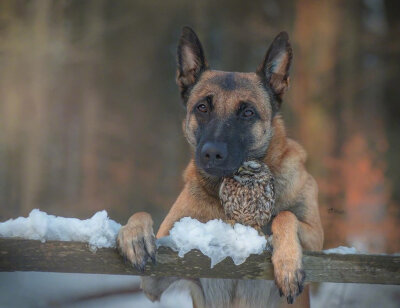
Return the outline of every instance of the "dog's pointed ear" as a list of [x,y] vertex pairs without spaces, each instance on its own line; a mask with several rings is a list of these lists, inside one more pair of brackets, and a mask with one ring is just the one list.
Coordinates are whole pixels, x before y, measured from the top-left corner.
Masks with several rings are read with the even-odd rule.
[[289,83],[289,73],[292,57],[292,50],[287,32],[281,32],[276,37],[270,46],[265,56],[263,61],[257,69],[257,73],[262,79],[273,91],[279,102],[280,102],[284,93],[288,87]]
[[178,43],[177,54],[177,83],[179,87],[182,99],[186,102],[190,90],[198,80],[202,72],[209,68],[204,55],[202,46],[195,32],[191,28],[186,26],[182,29],[182,33]]

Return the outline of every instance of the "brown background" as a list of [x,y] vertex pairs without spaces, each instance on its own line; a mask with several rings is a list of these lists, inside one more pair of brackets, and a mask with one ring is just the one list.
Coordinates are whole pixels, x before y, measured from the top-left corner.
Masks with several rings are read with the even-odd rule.
[[182,25],[191,25],[198,33],[205,48],[207,57],[213,68],[236,71],[254,71],[271,41],[281,29],[289,32],[294,49],[294,63],[291,76],[291,87],[282,107],[290,136],[300,141],[309,153],[308,168],[318,181],[320,189],[320,208],[326,234],[326,248],[343,244],[377,252],[394,252],[400,250],[400,233],[397,225],[400,220],[400,137],[400,64],[400,8],[397,0],[343,1],[226,1],[77,1],[27,1],[1,0],[0,5],[0,220],[28,214],[35,207],[53,214],[86,218],[105,208],[112,218],[122,223],[135,211],[144,210],[152,212],[157,226],[174,201],[182,186],[181,174],[190,154],[181,131],[181,123],[184,113],[174,81],[176,44]]

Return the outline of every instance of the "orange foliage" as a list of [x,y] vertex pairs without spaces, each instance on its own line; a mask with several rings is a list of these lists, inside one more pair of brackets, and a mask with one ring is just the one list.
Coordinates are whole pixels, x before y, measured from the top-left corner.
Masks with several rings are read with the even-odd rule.
[[372,252],[397,251],[400,235],[396,230],[396,223],[394,217],[388,214],[388,207],[390,192],[385,183],[384,173],[387,165],[381,160],[377,160],[377,154],[371,150],[365,137],[359,132],[347,138],[342,147],[340,158],[331,157],[325,160],[325,164],[331,175],[320,185],[321,193],[332,200],[332,205],[327,212],[322,211],[323,219],[331,234],[325,246],[333,246],[342,244],[331,235],[335,234],[336,239],[344,238],[350,245],[354,245],[360,249]]

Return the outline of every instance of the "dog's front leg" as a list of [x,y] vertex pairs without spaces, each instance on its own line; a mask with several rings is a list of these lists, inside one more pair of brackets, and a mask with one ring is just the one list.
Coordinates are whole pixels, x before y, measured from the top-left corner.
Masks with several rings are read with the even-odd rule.
[[[117,240],[117,246],[119,251],[122,256],[140,271],[144,271],[145,265],[149,258],[155,262],[156,249],[155,242],[155,238],[153,230],[153,221],[150,215],[144,212],[140,212],[131,216],[126,225],[120,229]],[[163,277],[142,277],[141,287],[146,295],[153,301],[159,300],[163,292],[173,283],[178,280],[177,278]]]
[[305,274],[302,265],[302,248],[298,236],[298,230],[299,222],[296,216],[292,212],[286,211],[281,211],[274,219],[272,223],[273,243],[273,249],[272,262],[274,266],[275,281],[280,291],[280,294],[285,296],[288,303],[293,303],[294,300],[303,290]]
[[163,293],[170,285],[178,280],[178,278],[172,277],[158,277],[144,276],[142,277],[141,278],[141,287],[143,291],[146,295],[151,301],[159,301]]

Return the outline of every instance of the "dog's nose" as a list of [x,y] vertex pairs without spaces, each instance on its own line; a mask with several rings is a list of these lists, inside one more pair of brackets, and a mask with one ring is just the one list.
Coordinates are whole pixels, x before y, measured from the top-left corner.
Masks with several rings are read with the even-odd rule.
[[226,143],[218,142],[206,142],[203,146],[201,152],[201,157],[204,163],[208,165],[209,165],[209,167],[222,165],[221,164],[226,160],[227,156],[227,147]]

